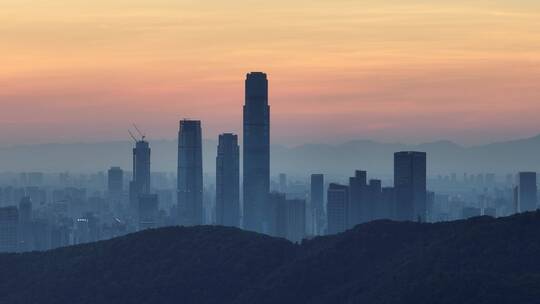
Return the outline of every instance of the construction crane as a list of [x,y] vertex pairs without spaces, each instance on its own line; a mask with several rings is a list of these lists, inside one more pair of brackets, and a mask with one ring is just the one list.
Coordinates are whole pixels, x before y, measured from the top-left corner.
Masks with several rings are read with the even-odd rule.
[[146,137],[146,135],[141,132],[139,128],[138,128],[136,124],[133,124],[134,127],[138,133],[141,137],[141,140],[144,140]]
[[136,137],[135,137],[131,131],[131,130],[128,129],[128,133],[129,133],[131,137],[134,141],[136,144],[138,141]]

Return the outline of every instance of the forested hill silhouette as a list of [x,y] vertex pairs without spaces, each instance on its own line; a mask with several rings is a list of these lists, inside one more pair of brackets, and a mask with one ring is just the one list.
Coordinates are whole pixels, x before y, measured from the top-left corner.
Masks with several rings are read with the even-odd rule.
[[540,303],[540,212],[496,219],[483,217],[462,221],[432,224],[380,221],[360,225],[342,234],[317,238],[295,245],[287,241],[231,228],[202,226],[189,228],[177,227],[150,230],[111,240],[43,252],[0,255],[0,303],[477,303]]

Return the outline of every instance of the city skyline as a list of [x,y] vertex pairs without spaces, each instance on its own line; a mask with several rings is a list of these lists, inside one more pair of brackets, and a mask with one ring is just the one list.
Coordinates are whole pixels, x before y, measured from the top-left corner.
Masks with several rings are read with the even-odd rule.
[[535,86],[540,78],[539,26],[540,4],[535,1],[461,1],[431,3],[422,0],[378,2],[324,1],[275,2],[262,4],[240,1],[200,3],[189,1],[170,2],[141,0],[128,5],[120,1],[59,1],[49,4],[9,0],[5,4],[4,48],[0,51],[0,57],[5,59],[0,77],[0,101],[3,107],[0,113],[0,141],[1,145],[126,139],[125,128],[133,122],[140,123],[152,138],[174,138],[177,119],[194,116],[206,122],[207,138],[216,138],[222,129],[241,135],[241,119],[242,87],[236,80],[246,71],[262,70],[271,75],[274,129],[273,143],[342,141],[367,138],[385,141],[420,142],[445,139],[467,144],[483,143],[536,135],[540,127],[534,116],[540,109],[540,94]]
[[401,304],[490,303],[537,303],[540,292],[540,96],[540,0],[278,0],[268,1],[246,0],[3,0],[0,12],[1,57],[0,88],[0,303],[165,303],[230,304],[372,303]]
[[[251,237],[259,235],[277,242],[265,250],[279,258],[282,244],[302,246],[330,238],[340,239],[356,234],[352,243],[366,251],[365,240],[375,240],[383,250],[368,253],[370,262],[384,259],[375,256],[394,251],[389,245],[389,227],[402,224],[405,231],[413,227],[413,235],[424,234],[428,227],[453,225],[474,217],[471,222],[488,221],[525,212],[531,217],[539,209],[537,173],[531,170],[505,175],[503,180],[494,173],[463,174],[459,179],[455,172],[428,180],[428,152],[393,149],[393,178],[382,180],[356,162],[347,163],[347,170],[354,173],[347,183],[319,169],[317,161],[308,160],[309,167],[300,178],[288,175],[292,168],[272,175],[271,170],[271,117],[268,76],[263,72],[247,72],[245,80],[245,102],[243,106],[243,143],[241,156],[237,134],[220,133],[215,154],[215,179],[210,178],[203,170],[205,166],[202,137],[204,126],[201,120],[183,119],[179,120],[176,175],[151,170],[152,155],[157,158],[145,133],[134,123],[135,132],[128,132],[132,139],[132,171],[125,171],[112,163],[106,175],[102,170],[90,175],[65,173],[19,172],[16,178],[9,172],[0,172],[0,253],[22,253],[48,250],[90,243],[127,238],[139,239],[146,232],[161,233],[179,226],[184,236],[201,228],[194,242],[184,243],[183,252],[195,252],[206,246],[211,231],[220,231],[220,241],[229,242],[235,239],[234,234],[252,232]],[[166,249],[177,242],[163,242],[163,238],[154,238],[150,246],[138,245],[131,248],[141,254],[155,247]],[[219,247],[194,256],[197,262],[206,256],[220,256],[228,247]],[[334,164],[344,155],[335,152],[326,158]],[[385,231],[381,237],[373,234],[378,224]],[[229,256],[219,265],[227,265],[238,256]],[[400,240],[400,247],[411,242],[410,236]],[[423,236],[419,248],[429,248]],[[322,150],[321,146],[310,145],[307,150]],[[248,237],[231,246],[243,246]],[[249,246],[246,252],[251,256],[255,247]],[[169,261],[187,262],[176,256]],[[339,260],[353,255],[348,250]],[[199,292],[193,301],[198,302],[203,295]],[[336,248],[343,248],[344,242],[339,240]],[[444,151],[453,146],[443,142]],[[240,177],[240,161],[244,172]],[[152,255],[157,259],[165,259],[160,255]],[[329,271],[317,271],[327,276]],[[194,272],[187,272],[189,280]],[[297,159],[292,167],[299,165]],[[129,158],[127,149],[124,158]],[[357,269],[364,272],[365,266]]]

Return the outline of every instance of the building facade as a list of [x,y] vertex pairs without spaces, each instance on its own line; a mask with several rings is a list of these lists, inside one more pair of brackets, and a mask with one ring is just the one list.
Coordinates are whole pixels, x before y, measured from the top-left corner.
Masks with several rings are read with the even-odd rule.
[[344,231],[348,229],[348,216],[349,194],[349,187],[340,184],[330,183],[327,193],[327,221],[328,223],[327,234],[336,234]]
[[326,212],[324,202],[324,174],[311,174],[310,193],[310,206],[312,210],[313,219],[314,230],[317,235],[323,234],[323,230],[325,226],[326,218]]
[[123,202],[124,194],[124,189],[123,185],[124,181],[124,174],[123,170],[119,167],[111,167],[108,171],[108,178],[107,185],[108,183],[107,192],[107,197],[109,205],[117,212],[121,210]]
[[264,215],[264,210],[269,192],[270,182],[270,107],[268,103],[268,82],[266,74],[259,72],[248,73],[245,82],[245,104],[243,108],[243,209],[243,229],[260,232],[265,232],[268,228],[268,220]]
[[19,215],[18,208],[14,206],[9,206],[0,208],[0,252],[18,252],[18,237]]
[[203,224],[203,184],[202,149],[202,133],[201,122],[198,120],[182,120],[180,123],[178,139],[178,156],[177,187],[178,217],[180,225],[190,226]]
[[239,193],[240,189],[240,167],[238,137],[237,135],[226,133],[219,136],[216,161],[216,224],[226,226],[240,227],[240,197]]
[[370,215],[370,210],[368,209],[367,190],[367,171],[355,170],[355,176],[349,178],[349,194],[348,219],[347,219],[349,227],[354,227],[355,225],[369,221]]
[[156,228],[158,227],[158,218],[159,202],[157,194],[146,194],[140,196],[138,202],[139,206],[138,217],[138,229],[141,230]]
[[133,150],[133,179],[130,183],[129,195],[130,207],[136,218],[136,213],[138,209],[138,197],[141,195],[149,194],[151,186],[150,162],[151,150],[148,142],[143,139],[136,142],[136,146]]
[[517,194],[518,212],[524,212],[533,211],[537,209],[537,204],[538,200],[537,195],[537,176],[536,172],[520,172],[518,175],[518,185]]
[[427,169],[426,162],[426,153],[422,152],[407,151],[403,152],[398,152],[394,154],[394,185],[397,205],[396,212],[397,220],[406,221],[418,221],[422,222],[426,221],[427,212],[426,209],[426,173]]

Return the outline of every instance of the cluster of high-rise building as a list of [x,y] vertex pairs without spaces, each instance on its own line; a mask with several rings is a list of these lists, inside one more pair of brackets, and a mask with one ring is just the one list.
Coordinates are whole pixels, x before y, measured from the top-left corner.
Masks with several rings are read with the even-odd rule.
[[[243,160],[243,208],[240,208],[240,152],[237,135],[230,133],[220,134],[217,150],[216,165],[215,221],[219,224],[240,227],[259,232],[268,232],[271,224],[265,215],[269,195],[270,177],[270,108],[268,104],[268,81],[265,73],[254,72],[247,75],[245,86]],[[177,200],[177,223],[187,226],[204,224],[203,202],[202,121],[185,119],[180,121],[178,137]],[[144,138],[136,141],[134,152],[134,179],[130,186],[130,192],[135,212],[144,217],[151,208],[141,205],[142,200],[150,204],[150,199],[140,199],[148,193],[150,181],[150,148]]]
[[[269,232],[271,221],[266,215],[270,191],[270,108],[268,104],[268,82],[266,74],[259,72],[248,73],[245,83],[245,103],[243,109],[243,187],[240,188],[240,152],[237,134],[227,133],[219,135],[216,162],[215,222],[222,225],[235,226],[258,232]],[[188,226],[204,224],[203,191],[202,130],[202,121],[185,119],[180,121],[178,136],[177,201],[177,205],[175,217],[178,224]],[[136,141],[136,145],[133,151],[133,180],[130,184],[130,198],[132,213],[147,222],[153,213],[157,215],[155,200],[148,197],[150,186],[150,149],[148,143],[144,138]],[[243,190],[243,208],[240,208],[241,204],[240,189]],[[149,227],[148,223],[143,227]]]
[[426,154],[422,152],[398,152],[394,154],[394,187],[382,187],[382,181],[377,179],[368,180],[366,171],[356,171],[354,176],[349,179],[349,185],[331,183],[328,188],[327,209],[327,233],[336,233],[344,231],[359,224],[380,219],[387,219],[403,221],[416,221],[423,222],[427,221],[428,193],[426,187]]
[[216,150],[215,179],[204,174],[203,153],[203,124],[200,120],[184,119],[179,122],[177,170],[172,174],[151,172],[151,161],[151,147],[145,136],[138,131],[140,138],[134,137],[131,172],[118,167],[111,167],[106,174],[100,173],[75,179],[68,173],[61,173],[54,188],[44,173],[21,173],[17,187],[0,187],[0,252],[41,250],[105,239],[140,230],[173,225],[189,226],[211,224],[236,227],[284,238],[297,242],[309,236],[339,233],[363,223],[383,219],[406,221],[433,222],[484,215],[499,216],[534,210],[538,208],[538,190],[535,172],[520,172],[515,181],[508,175],[504,183],[498,185],[494,174],[465,174],[461,182],[455,173],[430,181],[436,192],[428,191],[427,156],[424,152],[404,151],[395,153],[393,176],[387,179],[369,178],[367,171],[355,170],[353,176],[345,180],[326,176],[322,173],[306,173],[306,180],[292,180],[283,172],[275,180],[270,177],[270,112],[267,75],[260,72],[248,73],[245,82],[245,102],[243,106],[243,135],[242,154],[238,134],[224,133],[219,135]]

